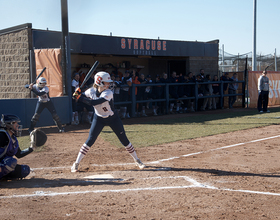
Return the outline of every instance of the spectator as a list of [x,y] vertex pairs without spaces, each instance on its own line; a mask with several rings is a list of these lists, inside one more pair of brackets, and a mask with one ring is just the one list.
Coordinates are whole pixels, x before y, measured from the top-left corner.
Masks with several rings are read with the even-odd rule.
[[[198,84],[197,86],[198,94],[197,92],[198,96],[199,97],[200,97],[204,96],[203,92],[204,92],[203,86],[202,85],[204,84]],[[197,108],[201,110],[203,105],[203,102],[204,100],[200,98],[199,100],[198,98]],[[203,82],[203,79],[200,74],[197,74],[196,77],[196,81],[199,82]]]
[[[150,86],[147,86],[145,90],[145,92],[147,95],[147,99],[150,100],[156,99],[156,95],[154,87]],[[157,109],[156,102],[152,102],[153,115],[156,116],[157,114]],[[147,75],[147,84],[155,84],[155,83],[152,79],[151,75]],[[149,108],[149,101],[147,104],[147,108]]]
[[[138,73],[137,75],[135,70],[133,70],[132,75],[132,83],[135,84],[140,84],[139,80],[138,79]],[[140,88],[136,87],[135,90],[136,101],[138,98],[138,89]],[[136,113],[138,116],[139,105],[140,104],[136,103]]]
[[259,94],[258,99],[258,110],[260,113],[265,112],[269,113],[270,112],[267,108],[269,96],[269,78],[267,76],[267,72],[265,71],[263,71],[261,76],[259,77],[258,82],[258,90]]
[[204,69],[200,69],[200,73],[199,74],[201,79],[204,80],[205,79],[205,75],[203,74],[205,74]]
[[[76,100],[72,99],[72,120],[71,124],[73,125],[77,125],[79,124],[79,120],[77,106],[77,101],[79,100]],[[75,73],[72,81],[72,94],[74,93],[77,88],[79,88],[80,73],[79,75],[79,73]]]
[[[180,98],[185,98],[190,96],[190,91],[189,86],[185,85],[179,85],[178,90],[178,94]],[[191,100],[186,100],[181,103],[182,105],[182,107],[180,109],[180,113],[186,113],[187,111],[188,105],[190,101]],[[178,80],[179,83],[187,83],[189,82],[189,78],[188,74],[183,74],[185,75],[180,76]]]
[[[221,80],[224,81],[232,81],[231,77],[230,79],[229,77],[229,73],[227,72],[225,72],[224,75],[221,76]],[[223,83],[223,94],[226,94],[226,92],[228,89],[228,83]],[[223,105],[225,103],[224,100],[224,96],[223,99]]]
[[[126,85],[126,86],[121,88],[121,101],[124,102],[129,101],[131,100],[129,92],[130,88],[132,84],[132,79],[130,75],[130,72],[127,70],[125,73],[123,78],[122,79],[122,85]],[[122,119],[126,118],[130,118],[129,112],[130,114],[131,110],[131,104],[124,104],[120,109],[121,117]]]
[[[220,93],[220,85],[219,83],[216,83],[212,84],[213,91],[213,95],[219,95]],[[217,109],[217,104],[219,99],[218,97],[214,97],[212,100],[213,105],[213,109]],[[214,74],[213,81],[218,81],[218,77],[219,76],[215,75]]]
[[[116,103],[120,102],[120,96],[121,84],[122,82],[120,81],[120,77],[119,75],[115,75],[115,79],[113,83],[114,83],[114,93],[113,95],[114,99],[114,103]],[[120,113],[120,106],[117,104],[115,104],[115,107],[118,113]]]
[[[145,92],[146,87],[142,86],[138,87],[138,100],[143,101],[141,100],[146,100],[147,98]],[[140,109],[142,113],[141,114],[143,116],[147,116],[145,110],[145,104],[143,103],[139,103],[139,111]],[[145,75],[142,73],[141,73],[138,80],[140,83],[141,84],[146,84],[147,82],[146,78],[145,80]],[[140,113],[136,113],[139,115],[137,116],[140,116]]]
[[[204,96],[210,96],[214,93],[213,92],[212,84],[204,84]],[[212,98],[204,98],[202,109],[204,111],[206,108],[208,104],[208,109],[211,110],[212,108]],[[204,81],[206,82],[210,82],[211,80],[211,76],[208,74],[207,74]]]
[[[162,97],[163,91],[163,87],[161,86],[154,86],[153,91],[153,92],[155,99],[161,99]],[[153,114],[156,115],[162,114],[162,104],[164,103],[160,102],[156,102],[156,112]],[[155,78],[154,83],[161,83],[160,79],[160,75],[158,73]]]
[[92,120],[92,115],[93,117],[94,110],[93,106],[86,104],[78,100],[77,104],[77,108],[76,109],[78,113],[81,113],[81,121],[80,121],[82,124],[82,121],[84,113],[86,113],[85,118],[87,123],[91,124]]
[[[188,85],[189,96],[192,97],[196,96],[195,95],[195,85]],[[194,83],[196,82],[196,78],[192,72],[190,72],[189,71],[188,76],[189,83]],[[194,99],[191,99],[190,102],[190,111],[193,112],[195,111],[194,106]]]
[[[237,90],[239,85],[237,84],[239,83],[230,83],[228,87],[228,94],[237,94]],[[236,100],[236,96],[229,96],[229,108],[233,108],[233,104],[234,104]],[[238,81],[237,74],[238,73],[234,73],[232,78],[230,78],[234,81]]]
[[[162,77],[161,79],[160,77],[159,83],[165,83],[163,84],[169,83],[169,81],[167,73],[163,72]],[[166,110],[165,106],[166,108],[166,102],[162,102],[160,112],[162,114],[167,114]],[[159,92],[161,96],[159,97],[164,98],[165,98],[165,87],[161,87],[161,88],[160,92]]]
[[[173,114],[173,109],[176,103],[176,111],[178,114],[181,104],[178,99],[179,98],[178,91],[178,86],[176,85],[171,85],[173,86],[169,86],[169,93],[171,97],[172,98],[176,100],[174,101],[170,101],[170,113]],[[177,72],[173,71],[171,77],[169,79],[169,83],[176,83],[178,82],[178,78],[176,73]]]

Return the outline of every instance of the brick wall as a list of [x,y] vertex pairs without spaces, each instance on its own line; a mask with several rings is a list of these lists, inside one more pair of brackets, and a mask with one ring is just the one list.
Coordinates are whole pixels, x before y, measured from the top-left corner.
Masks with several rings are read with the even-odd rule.
[[209,74],[212,76],[216,74],[218,74],[218,57],[190,57],[189,60],[190,71],[191,71],[196,74],[195,75],[199,74],[200,70],[200,69],[204,69],[205,73],[205,75]]
[[24,29],[17,31],[0,35],[0,99],[11,99],[26,98],[30,98],[30,94],[29,90],[24,87],[25,84],[29,84],[30,80],[30,70],[29,51],[32,47],[31,40],[31,29]]

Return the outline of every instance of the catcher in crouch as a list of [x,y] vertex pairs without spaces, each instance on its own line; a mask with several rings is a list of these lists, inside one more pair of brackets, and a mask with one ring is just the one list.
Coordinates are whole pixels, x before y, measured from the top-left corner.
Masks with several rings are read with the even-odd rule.
[[90,148],[94,143],[102,130],[106,125],[110,126],[119,139],[126,149],[134,159],[136,165],[141,169],[146,167],[140,160],[137,156],[133,146],[130,142],[127,137],[121,120],[118,113],[114,112],[113,92],[109,88],[114,80],[111,80],[109,73],[101,71],[95,75],[94,83],[93,87],[85,91],[85,96],[81,95],[81,91],[79,87],[73,94],[73,99],[79,99],[83,102],[89,105],[93,105],[95,112],[90,129],[88,138],[84,144],[81,147],[75,162],[71,168],[71,172],[77,172],[79,164],[83,158],[88,152]]
[[[29,175],[30,171],[30,167],[27,165],[21,165],[17,164],[17,160],[13,157],[21,158],[31,153],[36,146],[35,139],[35,133],[38,131],[34,130],[30,135],[31,139],[31,143],[30,147],[22,151],[19,147],[18,141],[16,137],[21,136],[22,126],[18,124],[20,120],[18,116],[10,114],[3,114],[1,119],[0,128],[0,179],[4,178],[11,179],[20,179],[24,178]],[[47,137],[45,135],[42,140],[43,145],[46,141]]]

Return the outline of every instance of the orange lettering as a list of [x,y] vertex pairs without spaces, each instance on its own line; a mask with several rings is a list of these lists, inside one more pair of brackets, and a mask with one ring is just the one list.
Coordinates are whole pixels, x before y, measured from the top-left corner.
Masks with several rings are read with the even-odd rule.
[[142,39],[140,42],[140,49],[144,50],[144,41]]
[[152,40],[152,50],[155,50],[156,46],[155,47],[156,44],[154,40]]
[[166,41],[163,41],[163,50],[166,51]]
[[146,50],[149,50],[150,48],[150,41],[148,40],[146,40]]
[[125,43],[125,39],[123,37],[121,40],[121,48],[124,49],[125,49],[126,45]]
[[134,49],[138,49],[138,40],[136,39],[134,39]]
[[157,41],[157,50],[161,50],[161,41]]
[[127,42],[128,40],[129,49],[131,49],[131,45],[132,39],[128,39]]

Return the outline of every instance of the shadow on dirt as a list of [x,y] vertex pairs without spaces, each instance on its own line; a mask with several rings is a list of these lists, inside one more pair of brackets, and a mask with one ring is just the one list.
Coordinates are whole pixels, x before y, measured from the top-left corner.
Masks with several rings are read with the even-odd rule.
[[42,178],[33,178],[31,179],[13,180],[4,181],[0,181],[0,188],[12,189],[17,188],[15,189],[22,188],[51,188],[55,187],[74,186],[85,186],[104,185],[113,185],[117,186],[122,185],[126,185],[130,184],[130,182],[126,182],[121,179],[106,179],[102,180],[76,179],[55,179],[51,180]]
[[214,169],[209,169],[191,168],[182,168],[164,167],[148,166],[143,170],[140,171],[142,172],[146,171],[148,172],[155,171],[160,171],[164,172],[168,171],[183,172],[196,172],[207,173],[218,176],[245,176],[260,177],[279,178],[280,178],[280,173],[270,173],[272,174],[264,173],[255,173],[237,172],[226,171]]

